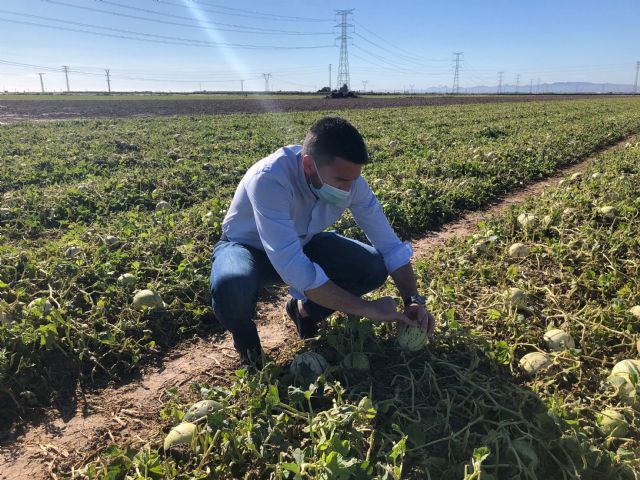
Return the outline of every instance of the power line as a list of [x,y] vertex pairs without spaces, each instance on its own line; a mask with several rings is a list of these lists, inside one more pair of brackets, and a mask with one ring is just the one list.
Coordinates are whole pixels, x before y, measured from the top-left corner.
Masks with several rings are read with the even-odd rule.
[[[174,45],[208,47],[222,47],[265,50],[293,50],[308,49],[331,48],[331,45],[306,46],[287,46],[223,43],[204,41],[144,33],[121,29],[110,28],[101,26],[50,18],[34,15],[18,13],[0,10],[1,13],[19,16],[23,16],[62,23],[124,33],[128,35],[106,33],[74,28],[43,24],[35,22],[31,22],[9,19],[0,17],[0,21],[35,26],[57,30],[70,31],[108,37]],[[130,35],[137,35],[151,38],[141,38],[133,37]]]
[[[449,60],[443,59],[424,59],[402,48],[396,46],[362,24],[355,20],[354,21],[355,24],[377,38],[398,51],[408,58],[419,60],[423,62],[445,62]],[[393,54],[398,55],[398,52]]]
[[[214,13],[218,15],[227,15],[235,17],[256,18],[260,20],[266,20],[292,22],[330,22],[332,19],[324,18],[295,17],[284,15],[280,15],[269,13],[259,13],[248,10],[244,10],[221,6],[217,6],[213,8],[199,8],[204,12]],[[172,2],[165,0],[153,0],[154,3],[165,5],[170,5],[174,7],[189,8],[189,6],[180,3]],[[236,13],[221,11],[219,10],[229,9],[247,13]],[[211,5],[204,2],[198,2],[198,0],[192,0],[193,3],[201,3],[205,5]]]
[[[123,18],[130,18],[150,22],[170,25],[181,26],[209,31],[209,30],[251,34],[274,35],[287,35],[304,36],[327,35],[333,35],[329,32],[312,32],[290,31],[268,29],[216,22],[202,22],[206,25],[211,25],[211,27],[198,24],[177,22],[173,21],[150,18],[138,15],[134,15],[107,10],[72,4],[55,0],[40,0],[44,2],[62,6],[72,8],[115,16]],[[129,8],[147,12],[149,10],[126,6]],[[173,18],[182,18],[192,20],[188,17],[177,17],[174,15],[167,15]],[[220,25],[215,27],[212,25]]]
[[321,22],[328,22],[333,20],[329,18],[317,18],[294,16],[288,16],[262,12],[255,12],[254,10],[250,10],[233,7],[225,6],[202,0],[190,0],[193,2],[221,9],[234,11],[252,14],[257,14],[265,16],[272,16],[280,18],[284,18],[296,21]]
[[[227,75],[227,78],[220,79],[198,78],[188,80],[165,78],[157,78],[112,74],[113,69],[110,69],[110,78],[113,79],[153,82],[180,83],[192,83],[196,82],[207,83],[216,83],[235,82],[239,80],[237,72],[226,72],[222,73],[218,72],[218,74]],[[9,61],[0,59],[0,64],[14,66],[31,70],[35,69],[63,74],[64,70],[60,68]],[[308,74],[315,76],[315,73],[324,69],[317,66],[310,74],[307,68],[303,73],[299,69],[281,70],[275,72],[285,75],[296,73],[298,76]],[[96,73],[79,70],[69,67],[68,72],[77,75],[96,77],[101,77],[105,74],[100,73]],[[262,75],[256,75],[248,79],[255,79],[262,78]],[[139,71],[150,75],[152,72]],[[181,72],[189,74],[194,72]],[[242,72],[245,74],[253,72]],[[120,69],[117,71],[124,71]]]
[[415,65],[423,66],[423,62],[419,62],[415,60],[408,60],[403,58],[403,56],[391,50],[384,47],[377,43],[372,41],[366,37],[354,31],[354,35],[360,38],[378,48],[390,53],[396,57],[398,57],[398,60]]
[[398,64],[378,54],[372,52],[364,48],[357,44],[354,44],[353,47],[372,57],[381,61],[385,63],[384,68],[390,68],[407,73],[412,73],[417,74],[422,73],[416,69],[412,69],[403,65]]

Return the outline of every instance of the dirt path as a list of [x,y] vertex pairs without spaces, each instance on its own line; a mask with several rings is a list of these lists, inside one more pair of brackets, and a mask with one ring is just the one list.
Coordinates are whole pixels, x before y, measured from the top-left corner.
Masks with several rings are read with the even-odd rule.
[[[100,449],[111,443],[145,443],[160,431],[159,411],[169,389],[177,389],[180,395],[188,395],[189,385],[195,381],[207,381],[224,385],[229,370],[239,365],[229,335],[222,334],[210,338],[196,338],[182,342],[163,359],[161,365],[148,367],[138,378],[124,385],[108,388],[96,393],[81,396],[64,411],[51,410],[34,424],[24,425],[0,446],[0,480],[7,480],[60,478],[59,465],[80,465],[95,457]],[[480,220],[497,215],[510,206],[540,192],[546,187],[556,183],[570,173],[583,170],[592,158],[560,170],[554,176],[530,185],[485,208],[464,215],[439,231],[429,233],[413,242],[414,258],[420,258],[453,237],[469,235]],[[293,327],[282,312],[286,289],[281,287],[258,304],[257,321],[261,339],[266,352],[275,358],[282,355],[284,347],[295,348],[297,341]],[[621,148],[626,139],[609,148]]]

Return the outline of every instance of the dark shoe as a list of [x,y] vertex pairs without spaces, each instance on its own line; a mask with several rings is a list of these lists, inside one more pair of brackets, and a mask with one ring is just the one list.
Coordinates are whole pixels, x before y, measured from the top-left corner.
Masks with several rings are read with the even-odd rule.
[[239,352],[241,368],[246,369],[250,371],[255,371],[263,369],[263,355],[261,350],[246,350]]
[[306,339],[314,337],[318,334],[320,319],[315,319],[310,316],[301,317],[298,307],[298,302],[295,298],[291,298],[286,305],[286,311],[288,315],[296,325],[298,336],[302,339]]

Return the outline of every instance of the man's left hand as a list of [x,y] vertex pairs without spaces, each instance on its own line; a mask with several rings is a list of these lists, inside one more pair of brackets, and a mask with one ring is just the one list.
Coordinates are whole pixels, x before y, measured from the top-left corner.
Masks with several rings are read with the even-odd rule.
[[419,327],[426,332],[429,338],[431,338],[434,332],[436,323],[435,318],[430,312],[428,312],[424,306],[416,303],[414,303],[405,307],[404,314],[409,318],[416,321]]

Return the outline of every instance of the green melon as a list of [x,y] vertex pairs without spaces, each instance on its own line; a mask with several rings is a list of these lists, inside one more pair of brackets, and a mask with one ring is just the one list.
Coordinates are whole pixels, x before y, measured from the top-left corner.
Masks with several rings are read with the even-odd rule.
[[203,400],[198,402],[191,406],[185,414],[183,420],[187,422],[195,422],[205,417],[210,414],[223,408],[221,403],[211,400]]
[[351,352],[344,357],[342,363],[343,367],[348,370],[358,371],[362,372],[369,371],[370,365],[368,358],[366,354],[362,352]]
[[165,305],[161,296],[157,293],[151,290],[145,289],[136,293],[133,300],[133,305],[135,309],[142,310],[144,306],[151,309],[163,309]]
[[295,382],[300,384],[303,386],[307,386],[311,383],[315,382],[318,377],[324,373],[328,365],[326,359],[321,355],[315,352],[309,351],[300,354],[295,357],[290,366],[290,372],[293,376]]
[[527,307],[528,302],[526,293],[522,290],[516,287],[511,287],[505,293],[507,304],[514,308],[523,308]]
[[522,243],[513,243],[510,247],[508,252],[510,257],[515,258],[525,258],[529,253],[529,247]]
[[195,424],[188,422],[184,422],[173,428],[165,438],[164,443],[164,450],[167,451],[175,447],[191,443],[197,432],[197,428]]
[[596,422],[603,434],[604,434],[610,437],[624,437],[628,432],[629,426],[624,416],[621,412],[611,409],[606,409],[596,416]]
[[545,368],[551,364],[551,360],[547,354],[540,352],[532,352],[523,356],[520,361],[520,366],[523,370],[523,371],[529,375],[534,375],[541,370]]
[[421,328],[417,326],[413,326],[402,324],[398,328],[398,335],[397,339],[398,343],[402,349],[412,352],[418,351],[424,348],[428,343],[428,337],[426,332]]
[[607,379],[608,383],[615,387],[617,396],[623,401],[628,404],[634,406],[638,404],[638,398],[640,383],[640,360],[630,359],[626,359],[617,363],[612,369],[611,373]]
[[575,348],[575,344],[573,338],[569,334],[564,331],[560,329],[552,329],[544,334],[544,339],[548,346],[551,351],[562,351],[567,349],[571,349]]
[[535,215],[528,213],[524,213],[520,214],[517,218],[518,223],[525,229],[527,229],[535,227],[537,223],[537,219]]
[[134,274],[130,273],[126,273],[124,274],[119,276],[117,280],[118,284],[119,284],[126,288],[130,288],[134,287],[137,282],[137,278]]

